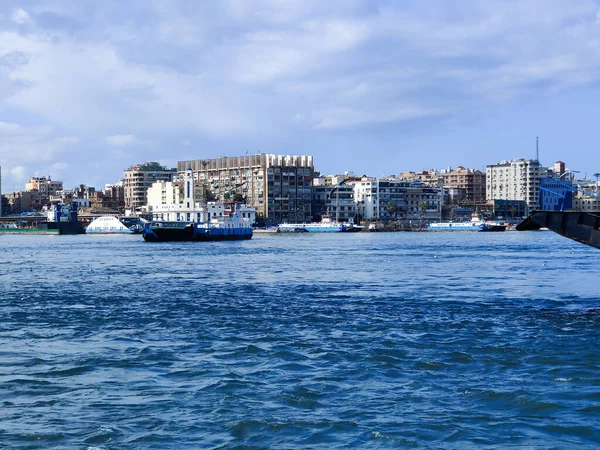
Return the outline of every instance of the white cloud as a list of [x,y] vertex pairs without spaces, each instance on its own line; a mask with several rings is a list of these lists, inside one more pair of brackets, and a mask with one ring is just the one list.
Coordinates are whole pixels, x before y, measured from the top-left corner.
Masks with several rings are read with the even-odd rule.
[[63,144],[76,144],[80,142],[80,138],[79,137],[71,136],[64,136],[66,137],[61,137],[56,139],[55,141],[58,143]]
[[5,135],[11,135],[21,133],[23,129],[22,128],[21,126],[17,124],[4,122],[0,122],[0,136]]
[[[3,167],[8,168],[8,175],[3,181],[3,190],[12,190],[23,189],[22,181],[36,172],[48,173],[53,164],[59,164],[54,168],[59,169],[63,168],[60,163],[56,163],[56,159],[62,154],[68,151],[69,146],[75,141],[73,137],[55,137],[53,128],[49,126],[26,126],[21,124],[5,122],[0,122],[0,154]],[[28,167],[32,172],[26,173]]]
[[11,168],[9,172],[13,178],[17,181],[24,181],[26,178],[26,168],[22,166],[16,166]]
[[29,15],[24,9],[20,8],[15,8],[12,13],[11,16],[11,20],[16,23],[20,25],[31,23],[31,20]]
[[105,141],[108,145],[116,147],[124,147],[132,145],[138,141],[135,136],[131,134],[121,135],[106,136]]
[[[597,84],[600,80],[600,43],[598,6],[593,0],[519,0],[447,2],[443,0],[394,2],[369,0],[225,0],[221,2],[145,2],[136,7],[109,2],[98,5],[66,0],[56,5],[31,0],[25,9],[13,8],[11,20],[24,26],[0,30],[0,152],[17,165],[32,167],[71,154],[74,160],[99,150],[89,143],[109,146],[121,165],[138,162],[146,156],[139,149],[153,147],[158,155],[161,142],[181,142],[189,153],[206,140],[215,147],[232,148],[232,140],[239,142],[287,137],[294,132],[325,134],[330,130],[349,130],[426,119],[442,123],[449,117],[461,117],[534,93],[548,93]],[[22,124],[13,123],[12,112],[23,118]],[[114,135],[126,125],[126,133]],[[47,124],[28,127],[26,123]]]
[[50,166],[53,171],[60,171],[68,168],[68,164],[63,162],[56,162],[58,163],[54,163]]

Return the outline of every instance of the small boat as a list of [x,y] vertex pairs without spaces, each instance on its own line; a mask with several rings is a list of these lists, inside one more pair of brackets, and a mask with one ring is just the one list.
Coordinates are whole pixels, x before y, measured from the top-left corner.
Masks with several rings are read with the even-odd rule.
[[85,230],[87,234],[138,234],[142,232],[143,228],[143,223],[141,219],[137,217],[123,217],[110,215],[106,215],[97,218],[88,225]]

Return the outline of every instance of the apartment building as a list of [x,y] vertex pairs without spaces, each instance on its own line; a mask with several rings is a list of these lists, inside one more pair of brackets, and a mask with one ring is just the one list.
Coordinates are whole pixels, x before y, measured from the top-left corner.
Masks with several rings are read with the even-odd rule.
[[445,188],[456,189],[460,191],[463,195],[460,196],[458,202],[464,204],[471,205],[482,204],[486,202],[486,173],[476,170],[469,169],[459,166],[454,170],[446,171],[440,174],[443,180],[443,184]]
[[25,190],[29,192],[37,190],[41,198],[48,199],[52,196],[56,195],[57,191],[63,190],[63,182],[51,180],[50,176],[45,176],[41,177],[31,177],[28,182],[27,181]]
[[357,213],[362,220],[404,220],[437,219],[441,218],[441,208],[443,201],[443,189],[425,185],[418,180],[412,182],[398,179],[379,179],[366,177],[355,181],[349,181],[354,187],[354,198],[357,205]]
[[145,163],[134,165],[124,171],[123,187],[124,189],[124,200],[125,208],[136,210],[146,206],[147,202],[147,190],[152,184],[158,181],[171,181],[172,177],[176,174],[176,170],[162,166],[157,162],[145,162]]
[[354,200],[354,186],[350,183],[346,183],[347,179],[339,176],[322,177],[314,178],[312,192],[312,205],[313,217],[320,216],[343,222],[357,222],[357,206]]
[[296,156],[268,154],[257,154],[234,157],[221,157],[214,159],[205,159],[178,161],[177,172],[182,175],[189,167],[193,170],[195,179],[205,184],[215,200],[225,201],[237,199],[244,201],[247,206],[255,208],[258,216],[270,224],[289,222],[303,222],[311,220],[312,183],[314,176],[313,156]]
[[511,161],[502,161],[497,164],[487,166],[486,171],[486,200],[518,200],[525,201],[529,209],[535,209],[538,199],[540,182],[542,178],[546,177],[548,173],[548,168],[542,166],[538,160],[515,159]]

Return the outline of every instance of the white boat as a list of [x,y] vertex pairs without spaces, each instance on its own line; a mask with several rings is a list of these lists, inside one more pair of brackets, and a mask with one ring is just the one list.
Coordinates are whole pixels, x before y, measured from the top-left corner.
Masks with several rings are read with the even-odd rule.
[[471,221],[455,222],[450,221],[446,222],[438,222],[429,224],[427,231],[475,231],[477,232],[482,231],[506,231],[506,225],[495,222],[489,222],[483,221],[478,215],[473,215]]
[[119,217],[110,215],[106,215],[97,218],[88,225],[86,229],[86,234],[138,234],[142,232],[143,228],[141,219],[137,217]]
[[438,222],[429,224],[428,231],[483,231],[486,227],[485,223],[479,222],[454,222],[450,221],[448,222]]
[[341,232],[353,230],[353,225],[346,223],[333,221],[325,218],[322,222],[302,223],[288,223],[280,224],[277,230],[281,232]]

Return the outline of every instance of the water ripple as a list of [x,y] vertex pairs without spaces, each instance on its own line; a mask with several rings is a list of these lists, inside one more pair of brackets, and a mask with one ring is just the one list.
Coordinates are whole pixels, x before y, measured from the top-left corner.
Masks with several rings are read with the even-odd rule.
[[600,300],[597,289],[599,252],[548,233],[449,234],[405,233],[363,233],[351,235],[261,235],[242,243],[179,243],[146,245],[136,236],[94,237],[1,236],[0,267],[0,448],[237,448],[479,448],[483,447],[598,448],[600,435],[594,421],[600,412]]

